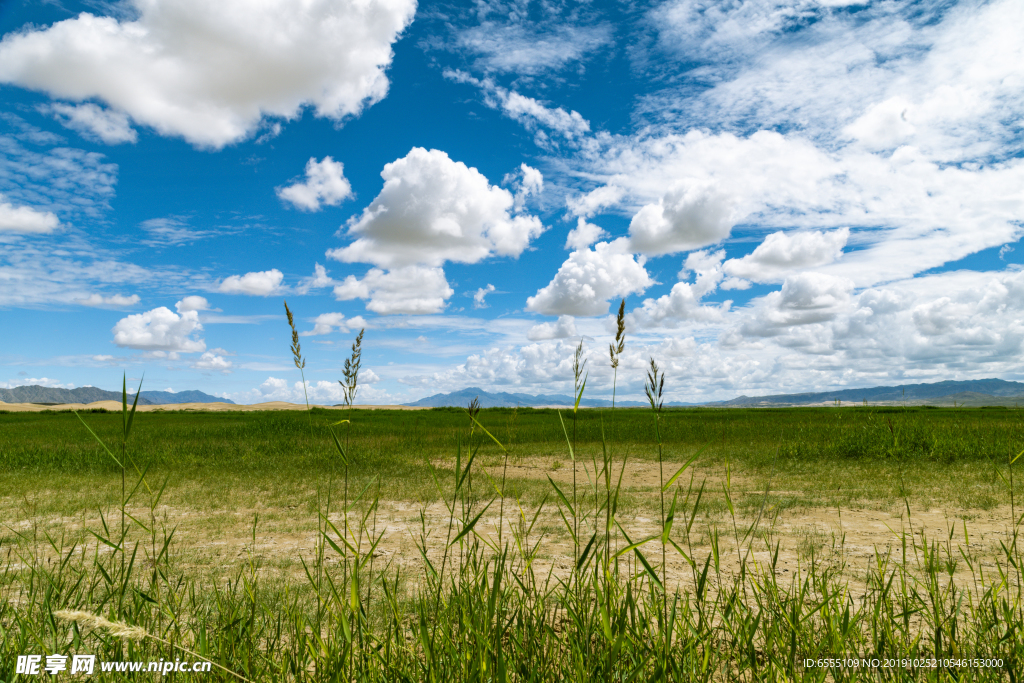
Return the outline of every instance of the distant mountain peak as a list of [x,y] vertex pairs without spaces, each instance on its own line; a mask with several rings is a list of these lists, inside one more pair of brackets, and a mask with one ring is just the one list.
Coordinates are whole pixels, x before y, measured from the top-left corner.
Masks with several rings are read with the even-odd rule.
[[[79,403],[84,404],[109,400],[122,401],[122,391],[106,391],[89,385],[72,389],[57,388],[34,385],[16,387],[11,389],[0,389],[0,401],[7,403],[64,404]],[[231,400],[212,396],[200,391],[191,390],[179,392],[143,391],[139,394],[138,405],[147,405],[191,403],[208,403],[217,402],[234,403]],[[129,394],[129,400],[134,400],[134,394]]]
[[[890,402],[903,400],[916,401],[935,399],[948,399],[961,394],[971,394],[977,397],[1010,398],[1020,397],[1024,402],[1024,383],[993,378],[977,380],[944,380],[937,382],[861,388],[760,396],[741,395],[734,399],[702,403],[667,402],[665,406],[730,406],[805,405],[829,402]],[[554,394],[544,395],[498,392],[488,392],[478,387],[467,388],[445,394],[440,393],[405,405],[434,407],[453,406],[466,406],[475,397],[479,397],[481,407],[504,407],[573,406],[573,396]],[[580,405],[590,407],[606,407],[611,405],[611,400],[583,398]],[[617,400],[616,405],[627,407],[647,406],[646,402]]]

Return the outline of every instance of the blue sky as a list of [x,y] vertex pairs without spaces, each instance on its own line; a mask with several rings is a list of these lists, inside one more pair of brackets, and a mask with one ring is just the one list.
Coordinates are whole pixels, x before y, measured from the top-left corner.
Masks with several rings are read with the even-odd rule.
[[1016,1],[851,3],[840,0],[615,3],[487,2],[445,4],[407,0],[130,1],[8,0],[0,10],[0,385],[117,386],[123,371],[152,389],[198,389],[241,402],[302,400],[282,300],[296,313],[313,401],[341,402],[340,371],[356,331],[366,328],[360,403],[400,403],[469,386],[528,393],[563,392],[571,383],[571,356],[580,339],[589,357],[588,395],[611,395],[608,353],[619,299],[626,299],[627,343],[618,378],[620,396],[639,398],[650,357],[665,369],[670,400],[695,401],[832,388],[989,377],[1024,380],[1024,247],[1024,5]]

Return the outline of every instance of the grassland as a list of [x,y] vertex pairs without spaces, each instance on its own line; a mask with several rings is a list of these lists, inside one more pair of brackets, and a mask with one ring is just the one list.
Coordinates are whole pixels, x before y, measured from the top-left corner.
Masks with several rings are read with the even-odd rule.
[[[138,413],[121,455],[125,415],[95,412],[80,416],[112,452],[105,452],[74,413],[0,413],[0,680],[11,681],[16,653],[82,651],[113,659],[173,659],[186,649],[218,664],[214,679],[283,680],[1018,680],[1024,656],[1021,554],[1017,544],[1022,487],[1011,460],[1024,448],[1024,413],[1014,409],[840,408],[831,409],[683,410],[482,410],[472,421],[465,410],[235,413]],[[999,668],[901,666],[884,671],[806,667],[803,660],[842,656],[906,659],[996,657]],[[135,640],[67,613],[78,611],[141,627],[151,635]]]

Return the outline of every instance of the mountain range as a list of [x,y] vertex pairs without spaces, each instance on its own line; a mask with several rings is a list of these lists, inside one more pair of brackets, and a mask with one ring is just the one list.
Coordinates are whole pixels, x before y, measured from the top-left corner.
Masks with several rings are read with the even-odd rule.
[[[536,395],[501,392],[497,393],[487,392],[477,387],[472,387],[447,394],[438,394],[403,405],[421,407],[436,407],[455,406],[466,407],[474,398],[478,398],[481,407],[507,407],[572,406],[576,402],[573,396],[556,394],[546,395]],[[590,407],[611,407],[611,400],[582,398],[580,405]],[[647,403],[617,400],[616,405],[626,407],[634,407],[648,405]]]
[[[94,402],[111,400],[121,402],[122,392],[108,391],[89,386],[67,389],[33,385],[16,387],[11,389],[0,389],[0,402],[9,403],[61,404],[78,403],[86,404]],[[211,403],[216,402],[233,403],[233,401],[209,395],[199,391],[191,390],[179,392],[153,391],[142,391],[138,401],[138,405],[155,405],[189,403]],[[129,402],[134,401],[134,395],[129,394]]]
[[[666,406],[696,406],[743,407],[766,406],[808,405],[838,401],[845,402],[892,403],[904,401],[915,404],[926,403],[949,403],[977,405],[1006,403],[1018,398],[1024,404],[1024,383],[993,379],[951,381],[851,389],[838,389],[833,391],[751,397],[741,396],[730,400],[701,403],[665,402]],[[508,407],[573,406],[573,396],[556,394],[540,395],[502,392],[498,393],[486,392],[476,386],[447,394],[438,394],[404,405],[424,407],[466,406],[475,398],[479,399],[481,407]],[[579,404],[589,407],[610,407],[611,400],[583,398]],[[624,407],[647,406],[646,402],[617,400],[616,405]]]

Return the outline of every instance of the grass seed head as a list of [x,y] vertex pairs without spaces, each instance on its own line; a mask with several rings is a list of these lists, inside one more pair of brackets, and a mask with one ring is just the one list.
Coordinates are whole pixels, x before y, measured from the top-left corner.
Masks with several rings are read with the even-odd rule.
[[305,361],[301,354],[301,347],[299,341],[299,335],[295,326],[293,315],[285,300],[284,305],[286,312],[288,322],[291,329],[292,339],[291,349],[293,354],[293,360],[296,367],[301,370],[305,367]]
[[587,360],[583,355],[583,341],[581,340],[575,349],[573,361],[573,368],[575,387],[578,393],[580,386],[580,381],[584,374]]
[[358,387],[358,375],[361,363],[361,346],[365,329],[363,328],[356,337],[351,348],[351,353],[350,358],[345,360],[343,374],[344,380],[339,382],[342,386],[344,391],[346,404],[350,406],[354,403]]
[[92,629],[103,629],[113,636],[139,641],[151,635],[143,628],[109,620],[101,616],[84,611],[70,610],[53,611],[54,616],[61,620],[74,622]]
[[661,412],[663,405],[663,394],[665,375],[660,370],[652,356],[650,360],[650,364],[645,385],[645,392],[652,408],[657,412]]
[[624,350],[625,336],[624,305],[624,299],[621,299],[617,317],[617,330],[614,344],[609,344],[609,349],[612,369],[617,369],[619,362],[619,357]]

